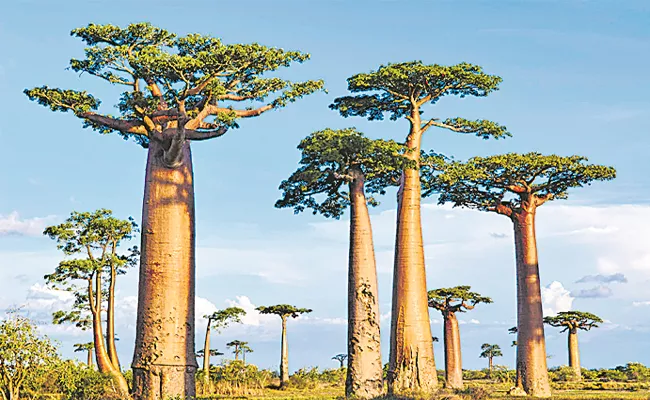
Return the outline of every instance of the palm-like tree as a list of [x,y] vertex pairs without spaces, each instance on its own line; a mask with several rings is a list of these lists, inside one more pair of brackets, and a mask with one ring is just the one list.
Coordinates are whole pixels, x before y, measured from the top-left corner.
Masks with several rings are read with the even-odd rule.
[[499,357],[503,356],[500,346],[496,344],[492,344],[484,343],[481,347],[482,352],[479,357],[482,358],[488,358],[489,362],[489,376],[491,376],[493,368],[493,357]]

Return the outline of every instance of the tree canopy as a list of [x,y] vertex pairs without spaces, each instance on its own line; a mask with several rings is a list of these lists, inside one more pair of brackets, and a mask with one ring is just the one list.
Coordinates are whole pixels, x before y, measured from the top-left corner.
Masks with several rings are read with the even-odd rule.
[[147,23],[133,23],[124,28],[108,24],[104,25],[92,24],[72,30],[71,35],[80,39],[87,45],[84,58],[70,60],[70,69],[81,74],[85,73],[125,89],[116,105],[119,111],[119,116],[99,113],[100,100],[86,91],[54,88],[43,86],[25,90],[25,94],[32,100],[55,111],[72,111],[86,126],[104,134],[115,132],[127,139],[132,138],[145,148],[153,137],[163,141],[173,134],[180,134],[182,139],[201,140],[222,136],[229,128],[237,128],[239,118],[253,117],[273,109],[278,109],[304,96],[323,89],[323,81],[316,80],[293,82],[276,77],[266,77],[267,73],[310,59],[309,54],[264,46],[260,44],[225,44],[219,39],[208,35],[192,34],[180,36]]
[[482,352],[479,357],[482,358],[488,358],[499,357],[503,356],[502,352],[499,345],[495,344],[492,344],[484,343],[481,347]]
[[616,177],[615,169],[608,166],[586,164],[588,158],[580,156],[570,156],[544,155],[534,152],[523,154],[511,153],[485,157],[474,157],[466,162],[450,162],[442,166],[442,172],[423,178],[423,196],[439,193],[439,205],[450,201],[454,207],[461,206],[500,213],[508,216],[522,207],[522,201],[538,206],[549,200],[566,199],[568,189],[588,185],[594,181],[610,180]]
[[[343,117],[356,116],[365,117],[369,120],[383,120],[386,114],[392,120],[406,118],[412,123],[416,122],[413,118],[412,113],[420,114],[420,107],[426,104],[436,104],[442,97],[451,95],[463,97],[468,96],[483,97],[496,90],[502,78],[484,73],[480,66],[465,63],[449,66],[423,64],[420,60],[383,65],[373,72],[356,74],[348,79],[348,91],[361,94],[336,98],[329,108],[339,111]],[[468,120],[464,118],[455,117],[446,119],[432,118],[417,127],[425,132],[429,127],[434,126],[460,133],[470,133],[485,138],[511,136],[505,126],[486,120]]]
[[74,352],[79,352],[93,350],[94,348],[94,343],[92,342],[87,342],[85,343],[78,343],[74,344]]
[[578,329],[585,330],[589,330],[592,328],[596,328],[604,321],[599,317],[589,312],[573,311],[568,311],[564,312],[558,312],[556,316],[548,316],[544,317],[544,323],[554,327],[562,327],[561,333],[569,330],[574,332]]
[[450,288],[441,288],[428,291],[428,301],[429,307],[436,309],[444,313],[447,312],[455,313],[473,309],[478,303],[492,303],[492,299],[488,297],[482,296],[478,293],[470,291],[471,287],[469,286],[458,286]]
[[[224,355],[224,353],[218,351],[218,349],[210,349],[209,351],[209,355],[212,356],[217,356]],[[204,357],[204,350],[202,349],[196,352],[196,356],[200,358]]]
[[412,163],[403,156],[406,147],[393,141],[369,139],[353,128],[337,130],[326,129],[312,133],[300,142],[298,149],[302,151],[301,166],[286,180],[281,183],[279,189],[283,191],[283,197],[274,204],[279,208],[293,208],[296,214],[308,208],[315,214],[319,213],[327,217],[339,218],[350,204],[350,195],[344,186],[354,180],[356,172],[362,174],[365,184],[366,192],[372,195],[367,198],[369,205],[375,206],[380,204],[372,194],[384,194],[386,187],[398,184],[401,170]]
[[296,318],[302,314],[311,313],[313,309],[302,308],[298,308],[292,305],[286,304],[277,304],[279,305],[265,306],[260,306],[255,309],[262,314],[272,314],[277,315],[284,319],[288,317]]
[[229,307],[222,310],[218,310],[213,313],[209,315],[205,315],[204,318],[209,319],[212,327],[218,331],[226,327],[231,323],[241,323],[241,317],[246,316],[246,311],[239,307]]
[[[58,225],[50,226],[45,229],[44,234],[57,241],[57,247],[67,256],[79,256],[79,258],[67,258],[60,262],[53,273],[43,276],[52,287],[73,292],[75,296],[75,301],[71,310],[58,310],[53,313],[53,323],[58,324],[67,322],[72,323],[82,329],[88,329],[90,325],[90,318],[88,313],[93,306],[93,299],[89,298],[87,287],[78,286],[76,281],[85,281],[86,285],[98,276],[114,267],[118,275],[126,273],[126,269],[137,264],[139,253],[137,246],[132,247],[126,254],[118,254],[117,249],[123,241],[132,239],[134,233],[138,230],[137,225],[132,218],[121,220],[113,216],[111,210],[101,209],[92,212],[80,212],[74,211],[66,221]],[[97,288],[103,292],[106,288]]]

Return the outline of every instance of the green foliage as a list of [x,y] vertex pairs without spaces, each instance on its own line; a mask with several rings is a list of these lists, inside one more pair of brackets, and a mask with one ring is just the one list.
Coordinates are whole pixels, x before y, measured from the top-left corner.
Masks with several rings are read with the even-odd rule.
[[[239,360],[230,360],[211,368],[210,378],[212,382],[212,388],[215,394],[220,395],[239,395],[259,395],[264,388],[270,384],[273,377],[272,372],[267,370],[259,370],[258,367],[252,364],[245,364]],[[203,381],[199,375],[197,382]]]
[[239,353],[240,355],[243,351],[243,347],[245,347],[250,350],[250,347],[246,346],[249,344],[245,341],[235,340],[226,344],[227,347],[229,347],[233,348],[233,353],[235,357],[235,359],[238,359]]
[[246,316],[246,311],[239,307],[229,307],[222,310],[216,310],[213,314],[209,315],[205,315],[204,318],[208,319],[210,323],[211,328],[213,328],[218,332],[223,329],[227,327],[230,323],[241,323],[241,317]]
[[[65,256],[79,256],[79,258],[67,258],[59,263],[54,272],[43,276],[48,284],[55,288],[74,292],[75,301],[71,310],[58,310],[53,313],[53,324],[73,323],[83,330],[90,328],[90,320],[89,312],[94,299],[89,298],[89,287],[97,277],[106,274],[110,274],[111,269],[115,270],[116,275],[125,274],[128,268],[133,267],[138,263],[139,251],[136,245],[125,254],[116,253],[122,241],[133,239],[134,233],[138,231],[137,225],[131,217],[126,220],[121,220],[114,217],[111,210],[99,209],[93,212],[72,212],[69,218],[61,224],[47,227],[43,233],[57,242],[57,248],[61,250]],[[105,291],[105,286],[94,289]]]
[[347,368],[327,369],[321,372],[317,367],[314,367],[309,369],[301,368],[289,377],[288,388],[303,389],[314,389],[318,387],[329,386],[343,386],[345,383]]
[[455,207],[462,206],[487,211],[502,212],[500,206],[515,210],[522,206],[522,198],[529,199],[533,197],[541,202],[549,200],[567,198],[567,189],[588,185],[597,180],[612,180],[616,174],[615,169],[607,166],[586,164],[587,158],[579,156],[564,157],[555,155],[546,156],[539,153],[529,153],[525,154],[507,153],[509,154],[484,157],[475,157],[466,162],[450,162],[445,165],[437,176],[429,176],[423,179],[423,196],[439,193],[439,205],[450,201]]
[[286,319],[287,317],[296,318],[302,314],[311,313],[313,309],[302,308],[298,308],[292,305],[286,304],[277,304],[279,305],[267,306],[260,306],[255,309],[262,314],[272,314],[280,316],[282,319]]
[[482,353],[478,356],[481,358],[487,358],[491,359],[495,357],[502,357],[503,355],[499,345],[495,344],[491,344],[485,343],[481,346]]
[[505,366],[501,365],[494,365],[491,373],[489,373],[491,378],[497,382],[504,383],[513,383],[516,378],[516,371],[512,370]]
[[555,316],[548,316],[544,317],[544,323],[554,327],[562,327],[561,333],[568,330],[574,332],[578,329],[585,330],[589,330],[592,328],[597,328],[599,323],[604,322],[601,318],[591,313],[578,311],[569,311],[565,312],[560,312]]
[[[44,86],[24,91],[29,98],[56,111],[72,111],[84,121],[84,126],[105,133],[116,132],[126,139],[133,138],[145,148],[152,137],[161,138],[162,131],[185,126],[189,132],[186,138],[196,140],[220,136],[229,128],[238,127],[237,119],[258,115],[270,109],[277,109],[323,88],[323,81],[293,82],[265,75],[280,68],[309,60],[309,54],[268,47],[258,44],[223,44],[220,39],[206,35],[194,34],[179,36],[147,23],[133,23],[124,28],[108,24],[104,25],[91,24],[73,30],[70,34],[86,43],[85,58],[70,60],[70,69],[81,74],[85,73],[126,89],[117,105],[120,112],[118,117],[95,114],[100,102],[87,92],[50,88]],[[232,105],[240,103],[241,107],[235,109]],[[265,104],[255,108],[260,101]]]
[[279,208],[293,208],[296,214],[308,208],[315,214],[319,213],[327,217],[339,218],[350,204],[350,194],[344,186],[361,179],[367,192],[372,195],[367,198],[368,205],[375,206],[379,203],[372,194],[384,194],[386,187],[397,185],[402,169],[412,164],[404,155],[405,147],[393,141],[371,140],[353,128],[337,130],[326,129],[312,133],[300,142],[298,149],[302,151],[301,166],[286,180],[281,183],[279,189],[283,191],[283,197],[274,204]]
[[[209,352],[210,357],[224,355],[224,353],[218,351],[218,349],[210,349]],[[204,356],[204,350],[202,349],[196,352],[196,357],[201,358],[205,357]]]
[[74,344],[75,352],[80,352],[92,350],[94,349],[94,343],[92,342],[87,342],[85,343],[80,343]]
[[428,291],[428,303],[429,307],[434,308],[444,313],[451,312],[449,313],[464,312],[473,309],[477,304],[482,303],[488,304],[493,302],[491,298],[482,296],[478,293],[470,291],[471,287],[469,286],[457,286],[450,288],[441,288]]
[[28,319],[15,315],[10,315],[6,319],[0,322],[0,390],[5,399],[18,399],[20,392],[30,378],[37,374],[39,367],[48,365],[56,361],[58,357],[54,346],[47,337],[42,337],[38,335],[36,327]]
[[549,368],[549,380],[556,382],[564,382],[573,381],[577,380],[577,376],[574,369],[568,366],[559,366],[561,367]]

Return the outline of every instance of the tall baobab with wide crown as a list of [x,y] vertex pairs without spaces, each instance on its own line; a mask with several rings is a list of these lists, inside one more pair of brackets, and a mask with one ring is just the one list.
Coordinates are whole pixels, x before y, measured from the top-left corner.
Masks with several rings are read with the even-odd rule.
[[556,316],[546,316],[543,322],[551,326],[563,328],[560,332],[568,332],[568,356],[569,366],[574,370],[576,378],[579,380],[582,378],[578,344],[578,330],[583,330],[587,331],[593,328],[597,328],[603,321],[600,317],[588,312],[574,311],[558,312]]
[[303,314],[312,312],[312,309],[302,308],[298,308],[292,305],[284,304],[277,304],[279,305],[267,306],[260,306],[255,309],[262,314],[272,314],[280,317],[282,322],[281,345],[280,378],[280,388],[286,388],[289,379],[288,358],[288,347],[286,331],[287,318],[296,318]]
[[212,354],[210,348],[210,341],[211,329],[214,329],[218,333],[232,323],[241,323],[241,317],[246,315],[246,311],[239,307],[229,307],[222,310],[218,310],[209,315],[204,316],[207,320],[206,332],[204,344],[203,355],[208,354],[208,357],[204,356],[203,363],[203,379],[205,388],[209,388],[210,380],[209,376],[210,372],[210,357]]
[[493,303],[491,298],[482,296],[478,293],[470,291],[471,286],[457,286],[450,288],[442,288],[429,291],[428,296],[429,307],[433,308],[441,312],[444,322],[445,375],[446,386],[455,389],[459,389],[463,388],[462,364],[460,332],[456,313],[474,309],[477,304],[482,303]]
[[424,195],[439,193],[439,204],[451,202],[454,207],[460,206],[497,213],[507,217],[513,222],[515,247],[517,286],[517,390],[536,397],[551,397],[551,392],[548,377],[543,321],[541,292],[535,228],[535,217],[538,208],[548,201],[567,198],[567,192],[570,188],[581,187],[594,181],[615,179],[616,171],[613,167],[586,164],[587,158],[579,156],[544,155],[537,153],[518,154],[510,153],[486,157],[475,157],[466,162],[453,162],[445,164],[441,172],[423,179]]
[[267,74],[280,68],[308,60],[309,54],[252,44],[224,44],[220,39],[200,34],[177,35],[146,23],[134,23],[125,27],[91,24],[70,32],[86,43],[85,59],[71,59],[70,66],[73,71],[95,77],[124,89],[117,104],[118,116],[99,112],[100,100],[85,91],[51,88],[45,85],[24,91],[27,97],[55,111],[70,112],[83,121],[83,125],[104,134],[115,132],[126,139],[131,139],[148,150],[142,218],[142,252],[138,295],[137,334],[132,366],[134,373],[134,395],[136,399],[158,400],[168,396],[195,397],[194,311],[195,301],[195,211],[193,174],[190,143],[220,137],[239,124],[242,118],[256,117],[268,111],[284,107],[289,103],[323,88],[323,81],[290,82]]
[[432,127],[436,127],[464,134],[472,134],[484,138],[509,136],[505,127],[486,120],[473,121],[458,117],[443,119],[436,117],[423,119],[424,105],[435,104],[442,98],[450,95],[483,97],[496,90],[501,81],[500,77],[484,73],[481,67],[466,63],[449,66],[426,65],[419,61],[381,65],[376,71],[354,75],[348,79],[348,90],[356,94],[335,99],[330,108],[338,110],[343,117],[356,116],[366,117],[370,120],[382,120],[386,114],[392,120],[405,119],[410,123],[405,143],[408,150],[406,154],[415,165],[403,168],[401,184],[398,194],[396,242],[395,251],[390,342],[390,359],[387,377],[389,393],[409,391],[434,392],[437,388],[436,368],[433,354],[427,302],[427,292],[420,210],[420,177],[418,163],[421,153],[422,135]]
[[349,238],[348,301],[348,365],[346,381],[346,397],[370,398],[380,396],[383,391],[382,367],[380,343],[380,319],[375,256],[368,204],[378,205],[375,195],[382,194],[387,186],[396,185],[402,168],[409,160],[403,156],[405,148],[394,141],[372,140],[352,128],[339,130],[326,129],[314,133],[302,140],[298,147],[302,152],[301,167],[279,186],[284,196],[276,203],[276,207],[293,207],[296,213],[308,208],[327,217],[339,218],[348,207],[350,211]]

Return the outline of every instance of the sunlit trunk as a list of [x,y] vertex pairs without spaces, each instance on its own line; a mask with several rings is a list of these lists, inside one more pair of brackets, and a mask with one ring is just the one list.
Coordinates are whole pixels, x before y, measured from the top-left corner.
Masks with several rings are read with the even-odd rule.
[[[535,208],[527,205],[513,215],[517,271],[517,325],[518,329],[517,340],[517,358],[518,385],[529,395],[537,397],[551,397],[551,392],[548,377],[543,320],[541,292],[535,230]],[[529,207],[528,212],[523,208]]]
[[92,355],[92,349],[88,349],[87,352],[87,364],[90,368],[91,367],[93,366]]
[[[433,350],[429,316],[420,209],[421,193],[419,169],[405,169],[402,175],[402,182],[398,196],[397,221],[393,283],[390,346],[390,359],[388,375],[388,389],[391,394],[403,392],[416,391],[428,393],[437,390],[437,378]],[[421,134],[419,113],[416,109],[411,115],[413,122],[411,131],[405,144],[411,151],[408,156],[413,159],[419,159]]]
[[198,366],[194,352],[195,278],[195,225],[193,179],[190,146],[187,141],[182,145],[180,165],[170,169],[164,164],[162,143],[154,140],[149,143],[143,206],[140,269],[138,295],[138,309],[133,367],[134,375],[134,394],[136,400],[161,400],[170,397],[195,398],[195,372]]
[[569,329],[568,338],[569,364],[569,365],[574,371],[577,379],[580,380],[581,378],[581,370],[579,354],[578,341],[577,329]]
[[204,346],[203,372],[203,377],[205,389],[207,390],[209,389],[210,381],[209,375],[210,373],[210,337],[211,319],[208,317]]
[[444,318],[444,339],[445,361],[445,371],[446,387],[454,389],[463,389],[462,364],[459,327],[455,313],[451,312],[446,312],[443,314]]
[[288,382],[289,377],[288,366],[288,347],[286,331],[286,316],[281,316],[282,325],[281,348],[280,376],[280,388],[285,388]]
[[115,344],[114,317],[116,272],[114,267],[111,267],[107,309],[107,323],[106,346],[108,355],[111,362],[117,371],[120,371],[120,366]]
[[366,399],[380,396],[383,391],[383,375],[380,342],[380,317],[379,312],[377,275],[370,218],[364,191],[364,178],[361,170],[354,169],[351,173],[355,179],[349,184],[350,192],[350,234],[349,257],[348,294],[348,365],[346,381],[346,396]]
[[[101,279],[99,275],[96,275],[95,282],[94,301],[90,300],[93,335],[93,340],[97,364],[99,371],[110,376],[123,396],[128,396],[129,390],[126,380],[120,371],[116,370],[111,361],[106,350],[104,340],[101,319],[101,306],[102,302],[101,289]],[[89,299],[93,299],[92,283],[89,283]]]
[[489,357],[489,367],[488,374],[491,379],[493,368],[493,356]]

